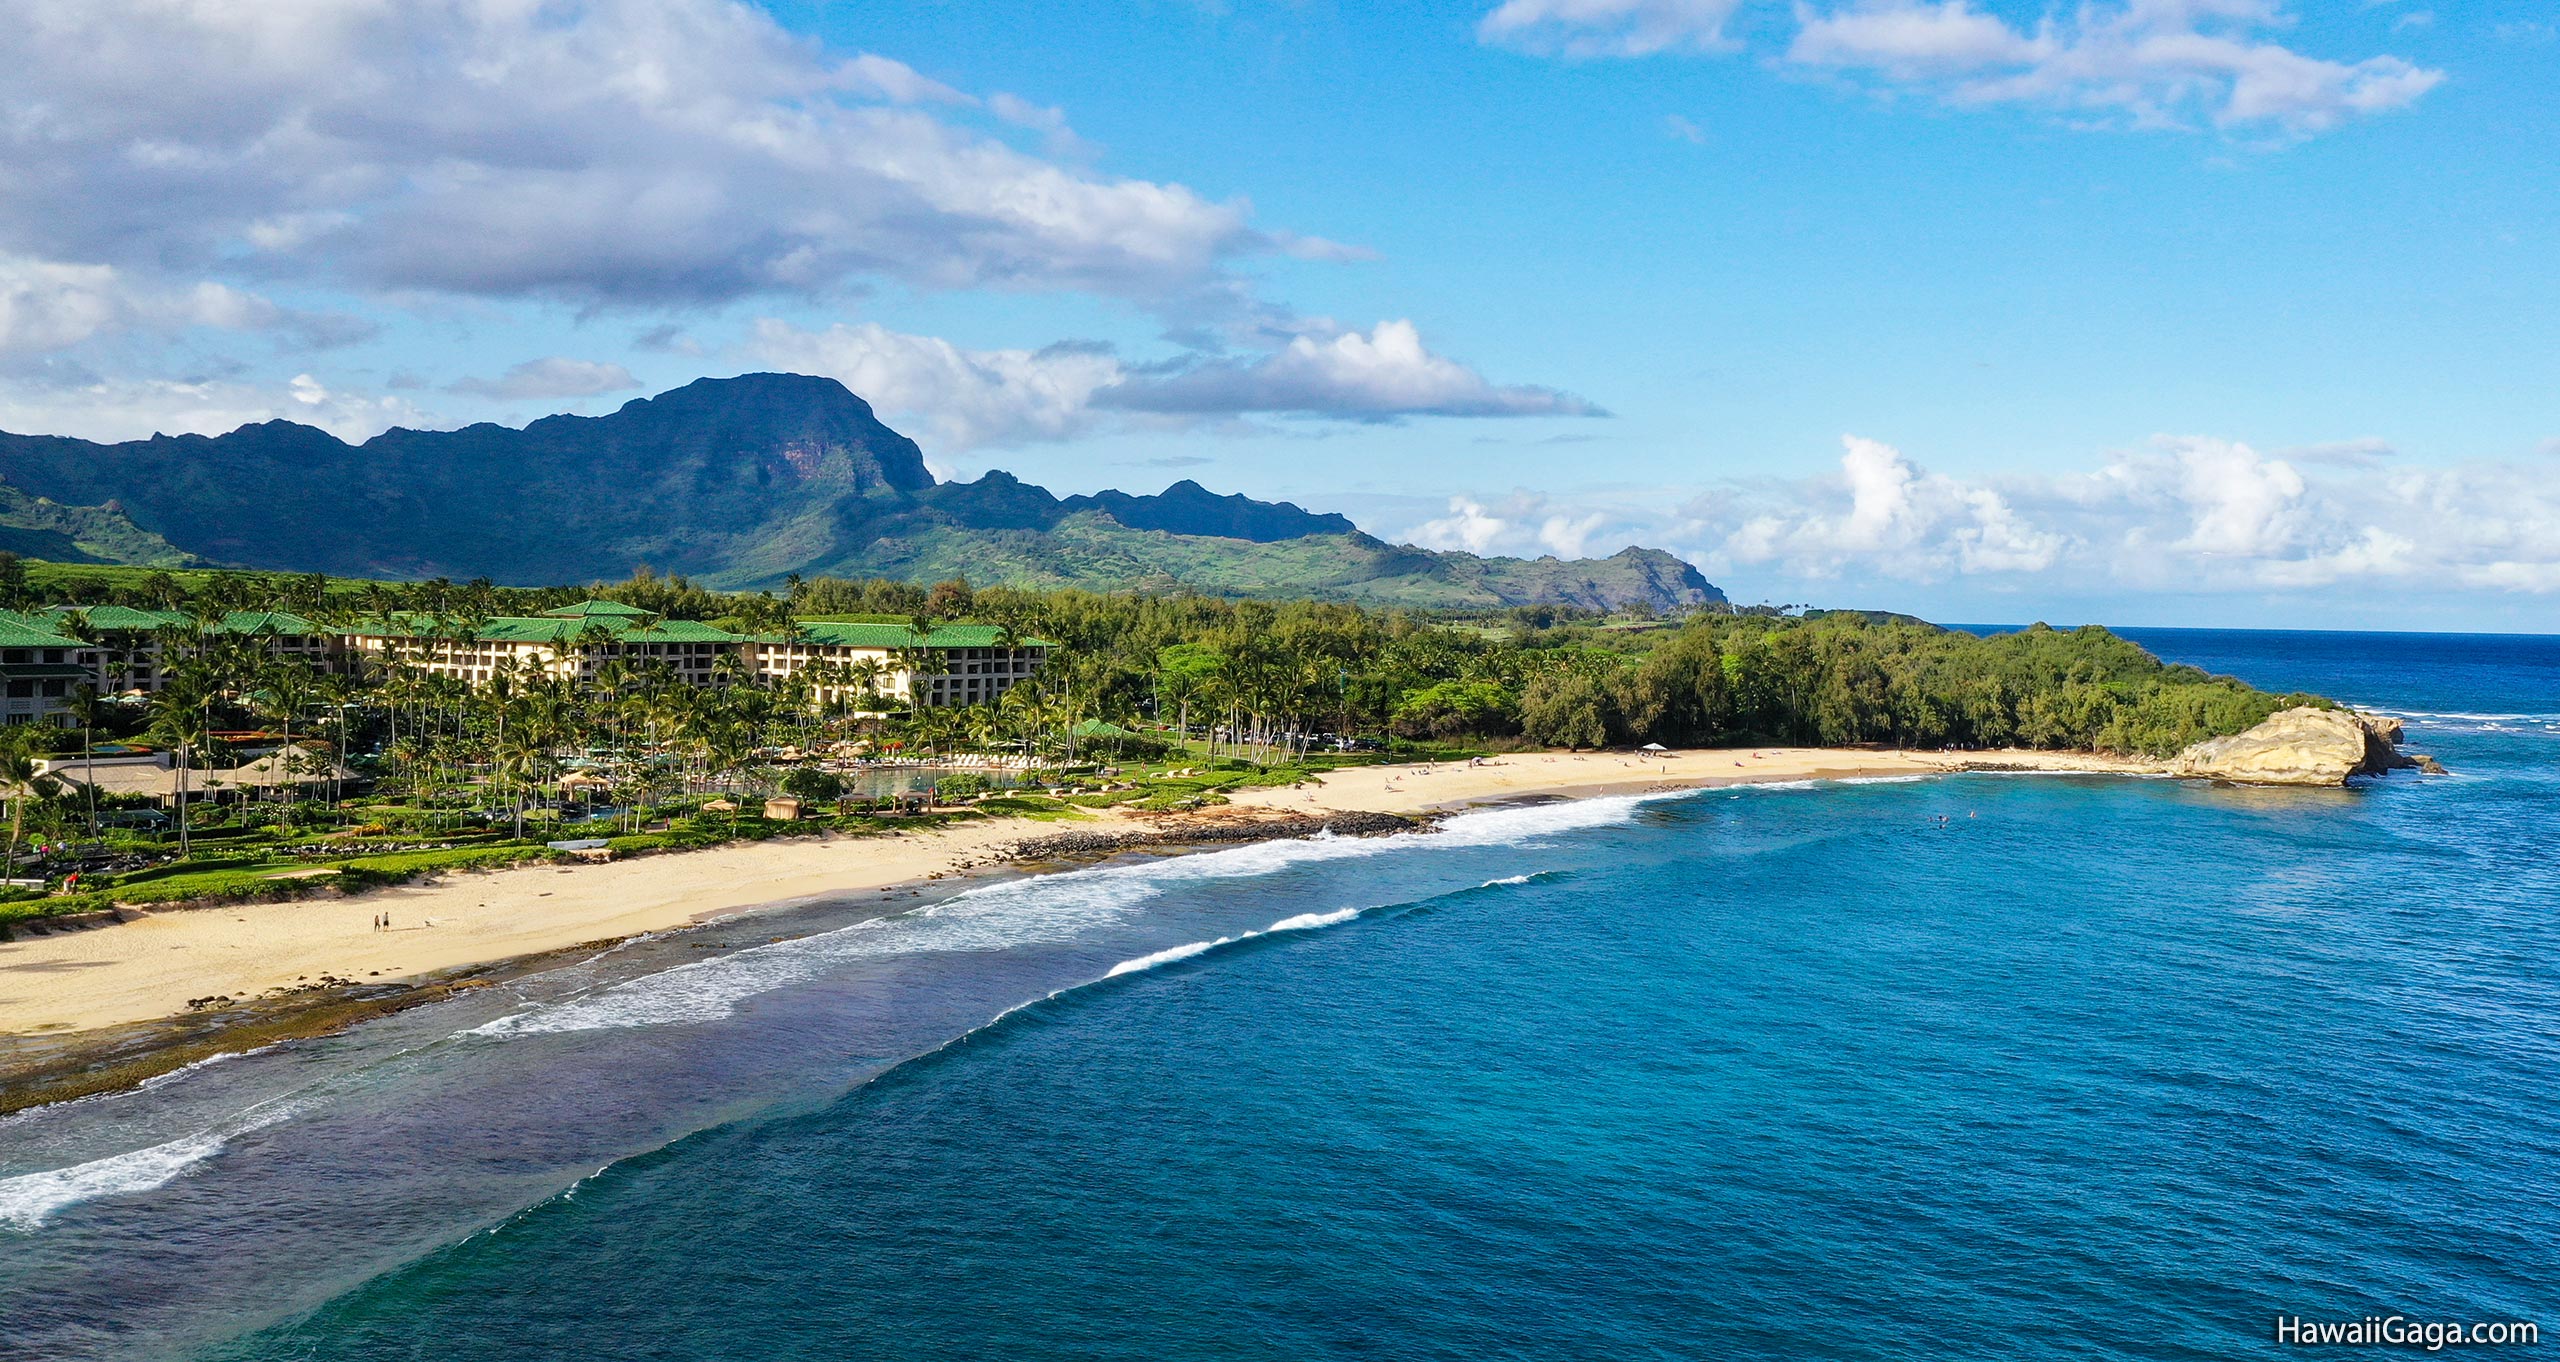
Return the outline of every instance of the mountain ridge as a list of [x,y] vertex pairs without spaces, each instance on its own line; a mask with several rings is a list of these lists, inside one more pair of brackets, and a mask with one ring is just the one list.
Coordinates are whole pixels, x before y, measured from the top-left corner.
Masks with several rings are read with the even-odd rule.
[[357,444],[289,420],[248,424],[220,436],[165,435],[114,444],[0,432],[0,483],[60,506],[98,513],[112,502],[141,548],[249,567],[379,577],[483,577],[513,585],[589,580],[646,565],[725,586],[762,586],[792,575],[968,575],[975,581],[1106,588],[1189,587],[1230,595],[1296,594],[1449,608],[1533,603],[1680,608],[1724,599],[1695,569],[1664,552],[1636,548],[1593,560],[1483,558],[1384,543],[1340,515],[1211,491],[1186,478],[1151,496],[1114,490],[1061,497],[1000,470],[966,483],[937,481],[915,442],[881,422],[869,404],[834,379],[784,373],[697,380],[599,416],[549,415],[518,429],[486,422],[445,432],[396,427]]

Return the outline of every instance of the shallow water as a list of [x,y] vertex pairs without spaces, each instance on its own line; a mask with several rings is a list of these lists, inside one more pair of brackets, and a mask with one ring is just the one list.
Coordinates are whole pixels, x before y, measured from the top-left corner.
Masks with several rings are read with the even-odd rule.
[[980,886],[944,900],[827,904],[623,948],[583,967],[0,1125],[0,1354],[34,1357],[834,1358],[2255,1356],[2275,1314],[2550,1320],[2560,1255],[2546,1212],[2560,1169],[2557,814],[2560,800],[2560,641],[2171,632],[2136,635],[2167,657],[2393,709],[2458,775],[2349,792],[2276,792],[2040,775],[1735,790],[1468,814],[1438,836],[1273,843]]

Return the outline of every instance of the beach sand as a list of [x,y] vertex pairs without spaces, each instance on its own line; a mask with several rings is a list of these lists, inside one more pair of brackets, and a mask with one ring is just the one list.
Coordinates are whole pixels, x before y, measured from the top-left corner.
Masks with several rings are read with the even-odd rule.
[[[672,928],[813,896],[890,889],[984,865],[1015,844],[1074,827],[1164,828],[1180,820],[1112,814],[1083,825],[1004,819],[891,836],[789,839],[569,868],[546,866],[447,875],[429,883],[354,896],[155,912],[124,923],[0,942],[0,1037],[51,1038],[183,1014],[191,1000],[222,995],[243,1001],[332,978],[363,984],[392,983],[455,969]],[[1767,748],[1684,752],[1667,755],[1525,753],[1469,763],[1354,768],[1301,787],[1241,791],[1229,806],[1182,817],[1224,820],[1337,812],[1418,813],[1536,795],[1573,796],[1749,782],[1942,773],[1974,766],[2137,773],[2156,769],[2147,763],[2059,753],[1912,753]],[[391,930],[375,930],[375,915],[388,912]]]
[[[330,976],[361,983],[389,982],[576,945],[680,927],[754,907],[910,884],[970,866],[1051,825],[1008,818],[892,836],[813,838],[731,845],[589,866],[541,866],[448,874],[430,882],[358,895],[154,912],[129,922],[0,943],[0,1035],[56,1035],[183,1013],[191,999],[222,995],[241,1000]],[[384,912],[391,916],[388,932],[371,925]]]

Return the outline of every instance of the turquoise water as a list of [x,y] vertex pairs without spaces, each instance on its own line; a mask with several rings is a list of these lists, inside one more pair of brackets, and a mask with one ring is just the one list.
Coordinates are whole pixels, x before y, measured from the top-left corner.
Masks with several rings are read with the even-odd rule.
[[795,1359],[2252,1357],[2270,1353],[2273,1316],[2539,1320],[2557,1328],[2560,1020],[2560,640],[2172,632],[2137,635],[2166,657],[2392,709],[2457,775],[2329,793],[2025,775],[1738,790],[1475,813],[1431,837],[1268,844],[980,887],[947,899],[829,903],[611,953],[565,974],[0,1126],[0,1355],[33,1357]]

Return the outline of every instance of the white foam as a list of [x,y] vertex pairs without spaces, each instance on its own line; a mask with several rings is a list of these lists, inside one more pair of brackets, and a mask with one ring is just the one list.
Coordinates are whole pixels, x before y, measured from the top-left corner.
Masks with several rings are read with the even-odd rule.
[[60,1210],[86,1201],[152,1191],[166,1184],[186,1170],[221,1152],[232,1137],[289,1119],[308,1104],[299,1102],[274,1102],[255,1107],[225,1123],[157,1145],[95,1159],[72,1166],[0,1179],[0,1226],[33,1232]]
[[2443,712],[2412,710],[2394,710],[2388,712],[2396,717],[2427,719],[2451,719],[2478,722],[2547,722],[2560,720],[2560,715],[2545,713],[2493,713]]
[[1365,858],[1397,851],[1517,845],[1544,836],[1624,822],[1655,795],[1613,797],[1460,814],[1433,831],[1378,837],[1318,836],[1263,842],[1145,862],[1097,867],[983,886],[917,911],[689,963],[547,1006],[498,1018],[464,1034],[502,1037],[708,1021],[729,1015],[748,998],[813,979],[853,960],[946,952],[988,951],[1073,940],[1121,921],[1167,890],[1201,883],[1266,876],[1299,866]]
[[1838,783],[1844,785],[1899,784],[1921,782],[1938,778],[1929,774],[1909,774],[1903,775],[1868,776],[1853,776],[1839,778]]
[[1486,881],[1479,887],[1486,888],[1526,885],[1534,876],[1530,874],[1522,874]]
[[1232,943],[1241,937],[1224,937],[1211,941],[1190,943],[1162,950],[1143,956],[1120,962],[1107,971],[1105,977],[1110,978],[1152,969],[1162,965],[1196,957],[1220,946]]
[[1118,963],[1105,973],[1105,978],[1117,977],[1196,957],[1215,949],[1243,941],[1285,932],[1313,930],[1349,921],[1359,916],[1361,909],[1345,908],[1333,912],[1301,914],[1278,921],[1266,928],[1208,941],[1183,944]]
[[280,1042],[245,1050],[217,1053],[148,1079],[137,1085],[135,1091],[150,1091],[181,1080],[187,1076],[209,1067],[246,1057],[264,1053],[277,1047]]
[[1360,916],[1361,909],[1345,908],[1328,913],[1313,913],[1294,916],[1280,921],[1265,929],[1263,934],[1319,929],[1349,921]]
[[80,1202],[153,1190],[169,1182],[185,1169],[219,1152],[226,1142],[223,1137],[208,1130],[162,1144],[64,1168],[0,1180],[0,1225],[23,1231],[37,1230],[57,1211]]

